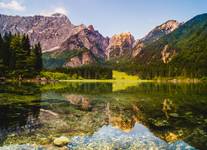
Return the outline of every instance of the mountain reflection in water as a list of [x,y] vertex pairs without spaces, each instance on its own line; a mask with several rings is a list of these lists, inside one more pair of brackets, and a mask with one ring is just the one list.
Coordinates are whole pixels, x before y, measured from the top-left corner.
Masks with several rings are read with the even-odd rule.
[[[54,137],[65,136],[72,138],[72,146],[77,147],[77,143],[84,142],[89,145],[93,145],[101,141],[95,141],[101,139],[106,140],[104,146],[111,145],[128,147],[135,146],[152,146],[168,148],[174,146],[188,147],[183,141],[194,147],[203,150],[207,148],[207,84],[171,84],[167,83],[163,84],[153,83],[131,83],[127,85],[111,83],[56,83],[41,85],[42,84],[20,83],[9,83],[0,86],[0,145],[33,143],[40,144],[52,144]],[[140,143],[137,145],[133,143]]]

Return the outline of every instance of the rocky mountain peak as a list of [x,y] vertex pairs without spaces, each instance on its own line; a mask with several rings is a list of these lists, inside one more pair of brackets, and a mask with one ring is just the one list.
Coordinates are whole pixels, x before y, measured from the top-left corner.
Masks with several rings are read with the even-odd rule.
[[132,47],[133,47],[133,42],[134,44],[135,40],[133,36],[130,32],[124,32],[126,33],[116,34],[113,36],[112,37],[109,42],[109,46],[108,46],[106,51],[107,51],[108,60],[110,58],[114,58],[122,56],[126,56],[130,55]]
[[55,13],[50,16],[54,17],[68,17],[66,15],[59,13]]
[[156,27],[150,32],[142,39],[140,40],[146,43],[147,42],[152,42],[157,40],[163,36],[172,32],[176,29],[182,24],[175,20],[170,20]]
[[89,29],[87,30],[94,31],[94,29],[93,25],[89,25],[88,28]]
[[178,28],[180,25],[180,23],[176,20],[168,20],[168,21],[159,26],[158,25],[158,29],[162,30],[166,32],[171,32]]
[[46,16],[48,17],[42,16],[30,16],[26,17],[14,16],[0,15],[0,33],[3,34],[6,32],[12,32],[12,34],[18,33],[19,34],[28,34],[29,37],[31,41],[31,44],[36,44],[34,43],[40,42],[42,46],[43,52],[46,51],[51,51],[58,48],[62,42],[66,40],[70,34],[74,26],[67,17],[61,14],[54,14],[51,16]]
[[133,47],[132,53],[132,57],[135,57],[141,53],[145,45],[156,41],[160,39],[162,37],[172,32],[181,26],[182,24],[175,20],[169,20],[164,23],[156,27],[143,38],[136,41]]

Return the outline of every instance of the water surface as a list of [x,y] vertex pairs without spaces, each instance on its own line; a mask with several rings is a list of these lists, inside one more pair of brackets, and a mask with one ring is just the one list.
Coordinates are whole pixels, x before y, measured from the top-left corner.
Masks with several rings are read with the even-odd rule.
[[[206,149],[207,145],[207,85],[203,84],[173,84],[167,83],[163,84],[157,83],[62,83],[42,84],[20,83],[6,83],[0,85],[0,145],[35,143],[44,145],[49,144],[53,141],[54,137],[58,137],[63,135],[68,136],[71,140],[70,147],[77,148],[77,145],[81,146],[92,145],[99,140],[106,143],[101,146],[110,146],[115,149],[120,147],[127,149],[123,146],[131,146],[140,147],[144,143],[149,146],[153,146],[153,142],[157,148],[164,149],[175,146],[180,144],[184,149],[190,146],[200,149]],[[118,144],[124,140],[126,144]],[[142,143],[134,142],[138,139]],[[84,141],[85,144],[79,144]],[[107,139],[111,139],[108,143]],[[172,143],[175,145],[170,145]]]

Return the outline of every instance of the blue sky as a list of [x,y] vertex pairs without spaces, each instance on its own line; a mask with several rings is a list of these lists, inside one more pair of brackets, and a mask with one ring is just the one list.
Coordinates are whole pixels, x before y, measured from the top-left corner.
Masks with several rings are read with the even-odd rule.
[[19,15],[24,16],[33,15],[37,14],[48,15],[55,12],[60,12],[66,14],[69,18],[73,24],[84,24],[88,25],[93,24],[96,29],[105,36],[111,36],[111,35],[123,32],[131,32],[136,38],[140,38],[147,34],[151,29],[160,24],[170,19],[175,19],[182,22],[187,20],[193,17],[198,14],[207,13],[207,0],[0,0],[0,14]]

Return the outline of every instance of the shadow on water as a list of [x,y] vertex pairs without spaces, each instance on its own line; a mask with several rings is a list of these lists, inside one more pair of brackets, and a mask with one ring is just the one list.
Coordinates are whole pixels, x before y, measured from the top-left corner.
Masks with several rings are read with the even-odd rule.
[[[149,131],[153,132],[153,137],[157,139],[166,146],[170,146],[167,142],[179,143],[184,141],[193,146],[200,149],[205,149],[207,141],[207,85],[203,84],[166,84],[148,83],[124,84],[104,83],[56,83],[41,85],[37,85],[29,83],[20,84],[16,83],[8,84],[0,86],[0,112],[0,132],[2,139],[2,144],[7,144],[11,142],[15,143],[19,143],[19,136],[22,140],[21,143],[30,143],[31,141],[41,143],[40,139],[44,138],[48,139],[46,143],[50,143],[52,138],[50,140],[51,135],[55,137],[63,135],[67,136],[74,140],[79,135],[86,135],[79,141],[74,141],[70,144],[76,144],[84,140],[94,143],[94,134],[98,133],[105,134],[106,129],[112,131],[119,131],[122,133],[128,133],[138,127],[142,127]],[[144,132],[139,138],[146,135],[149,132]],[[112,138],[118,141],[118,136]],[[13,132],[16,135],[12,136]]]
[[[0,103],[1,101],[0,110],[0,145],[2,145],[3,141],[7,139],[7,135],[15,133],[16,135],[20,135],[23,132],[27,133],[31,133],[40,125],[38,119],[38,118],[40,111],[40,103],[35,102],[35,105],[30,102],[32,102],[31,98],[33,97],[34,92],[40,92],[38,88],[34,85],[33,84],[32,88],[30,84],[14,83],[8,83],[5,85],[0,85]],[[27,102],[27,98],[28,96],[28,100]],[[29,86],[30,88],[27,87]],[[37,94],[36,97],[37,99]]]

